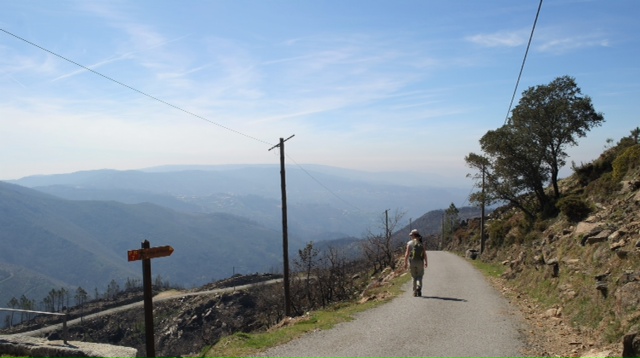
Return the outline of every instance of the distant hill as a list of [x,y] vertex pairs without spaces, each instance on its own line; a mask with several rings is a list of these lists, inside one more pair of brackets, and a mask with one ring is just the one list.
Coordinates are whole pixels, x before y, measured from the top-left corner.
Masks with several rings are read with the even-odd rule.
[[[151,204],[124,204],[116,202],[66,200],[16,185],[0,182],[0,278],[1,306],[5,306],[8,296],[20,295],[26,292],[35,292],[48,283],[55,286],[82,287],[90,293],[95,288],[102,289],[113,279],[121,283],[128,277],[140,278],[142,265],[138,262],[127,262],[127,250],[140,248],[141,241],[148,239],[152,246],[170,245],[176,249],[172,257],[153,259],[152,275],[159,275],[173,283],[188,286],[200,285],[236,273],[266,272],[281,268],[282,246],[282,234],[241,217],[228,214],[186,214]],[[301,247],[304,240],[290,236],[290,250]]]
[[[141,264],[126,262],[126,251],[139,248],[143,240],[148,239],[152,246],[171,245],[176,250],[170,258],[153,259],[152,274],[170,282],[188,287],[201,285],[237,273],[270,272],[280,271],[282,266],[282,218],[279,165],[251,166],[162,167],[135,171],[99,170],[56,175],[34,176],[0,184],[0,306],[5,306],[9,299],[24,294],[39,301],[53,288],[74,289],[80,285],[93,296],[95,288],[103,292],[109,282],[115,279],[121,286],[127,278],[140,278]],[[358,255],[360,240],[368,230],[376,230],[384,210],[397,208],[406,212],[404,219],[419,224],[424,213],[437,208],[448,207],[451,202],[463,202],[468,190],[416,185],[427,178],[405,173],[370,173],[312,165],[313,169],[287,168],[287,192],[290,259],[296,259],[298,249],[312,240],[319,248],[336,247],[349,256]]]
[[[281,213],[280,168],[276,165],[249,165],[241,166],[168,166],[135,171],[98,170],[65,174],[27,177],[11,182],[64,198],[76,200],[111,200],[131,204],[148,202],[183,212],[200,213],[227,213],[248,218],[274,230],[281,229]],[[371,227],[386,209],[397,209],[406,212],[405,219],[418,217],[429,211],[447,207],[451,202],[463,207],[469,189],[444,186],[441,178],[414,173],[385,172],[375,173],[313,165],[306,169],[296,166],[286,167],[287,181],[288,221],[292,233],[315,241],[351,236],[360,236]]]

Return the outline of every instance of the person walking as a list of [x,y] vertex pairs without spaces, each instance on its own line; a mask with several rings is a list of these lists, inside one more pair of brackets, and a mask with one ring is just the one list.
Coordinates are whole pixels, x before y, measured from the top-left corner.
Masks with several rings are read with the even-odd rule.
[[426,249],[422,238],[417,229],[413,229],[410,233],[411,240],[407,242],[404,260],[404,265],[405,271],[408,267],[412,278],[412,282],[414,297],[419,297],[422,293],[422,282],[424,273],[424,269],[428,268],[428,263]]

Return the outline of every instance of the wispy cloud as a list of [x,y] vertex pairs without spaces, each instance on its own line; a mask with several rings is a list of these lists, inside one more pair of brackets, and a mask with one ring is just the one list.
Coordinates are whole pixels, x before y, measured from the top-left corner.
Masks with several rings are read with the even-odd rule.
[[488,34],[477,34],[464,38],[468,41],[483,47],[516,47],[526,43],[528,34],[523,30],[516,31],[504,31]]
[[552,38],[550,37],[541,38],[541,43],[536,47],[537,51],[555,54],[561,54],[585,48],[602,47],[610,47],[610,41],[601,35],[597,34],[593,34],[591,35],[581,35],[557,37]]

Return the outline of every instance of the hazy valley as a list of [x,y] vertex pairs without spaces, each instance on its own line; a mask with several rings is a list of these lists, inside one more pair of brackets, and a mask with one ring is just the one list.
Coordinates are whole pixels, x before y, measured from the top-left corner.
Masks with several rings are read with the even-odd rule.
[[[91,296],[102,293],[113,279],[122,286],[127,278],[140,279],[140,263],[127,262],[126,251],[139,248],[142,240],[149,240],[152,246],[170,245],[176,250],[171,257],[153,260],[153,275],[188,288],[230,276],[234,273],[279,272],[282,265],[282,217],[279,166],[224,167],[171,167],[140,171],[124,171],[104,170],[45,176],[35,176],[9,182],[0,182],[0,222],[4,229],[0,234],[0,303],[22,295],[39,303],[51,289],[83,287]],[[447,207],[453,200],[462,203],[469,190],[428,186],[428,179],[396,172],[397,179],[405,185],[391,184],[392,175],[388,172],[377,175],[326,167],[316,167],[317,172],[294,168],[287,171],[288,222],[290,256],[307,243],[331,240],[350,244],[370,231],[378,232],[385,210],[405,212],[403,225],[431,210]],[[417,185],[422,180],[426,185]]]

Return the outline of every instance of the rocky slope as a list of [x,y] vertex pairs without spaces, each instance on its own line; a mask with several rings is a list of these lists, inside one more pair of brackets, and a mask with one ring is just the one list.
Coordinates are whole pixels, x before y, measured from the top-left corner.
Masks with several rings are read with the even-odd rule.
[[[518,211],[506,208],[498,209],[487,222],[486,227],[489,234],[486,251],[481,255],[480,260],[505,265],[505,272],[495,283],[531,320],[533,334],[538,342],[537,355],[556,356],[637,356],[640,352],[640,238],[640,162],[636,157],[620,171],[620,158],[633,150],[636,154],[640,146],[636,145],[629,148],[607,153],[590,165],[602,168],[605,160],[612,166],[598,174],[586,177],[584,171],[576,170],[576,174],[562,181],[562,195],[575,201],[571,208],[553,218],[528,223]],[[479,221],[471,221],[467,226],[459,230],[448,248],[463,253],[469,249],[479,250]]]

